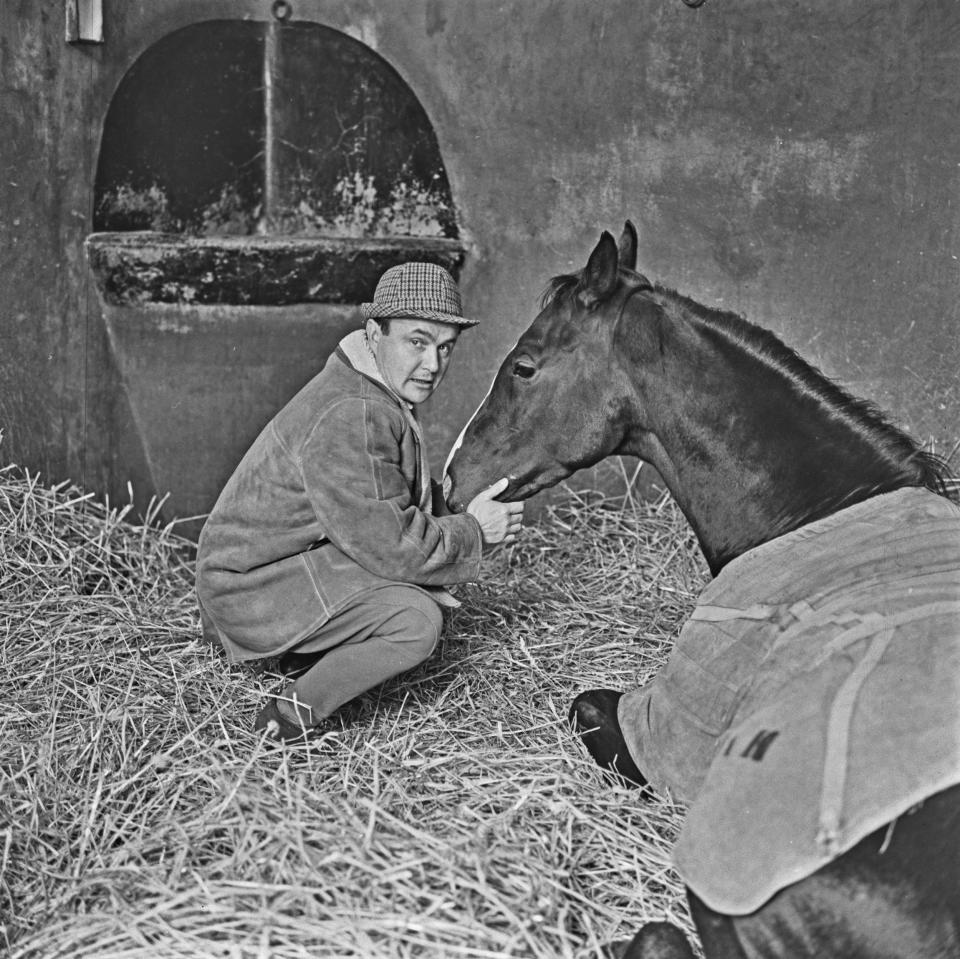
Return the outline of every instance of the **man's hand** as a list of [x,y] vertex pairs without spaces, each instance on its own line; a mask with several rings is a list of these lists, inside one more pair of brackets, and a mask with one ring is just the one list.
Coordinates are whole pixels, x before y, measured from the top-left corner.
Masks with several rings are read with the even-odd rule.
[[510,543],[516,540],[518,532],[522,527],[523,510],[524,506],[523,502],[497,502],[494,498],[506,488],[509,482],[508,478],[503,478],[477,495],[469,504],[466,511],[477,519],[480,525],[484,544]]

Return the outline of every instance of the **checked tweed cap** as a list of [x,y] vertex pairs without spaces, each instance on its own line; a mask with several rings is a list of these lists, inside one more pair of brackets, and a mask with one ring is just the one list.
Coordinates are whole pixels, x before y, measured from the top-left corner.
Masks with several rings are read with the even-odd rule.
[[409,262],[388,269],[379,280],[374,295],[373,302],[360,304],[365,317],[377,319],[400,318],[425,319],[448,323],[463,327],[475,326],[478,321],[465,318],[462,314],[462,304],[460,292],[451,274],[439,265],[423,262]]

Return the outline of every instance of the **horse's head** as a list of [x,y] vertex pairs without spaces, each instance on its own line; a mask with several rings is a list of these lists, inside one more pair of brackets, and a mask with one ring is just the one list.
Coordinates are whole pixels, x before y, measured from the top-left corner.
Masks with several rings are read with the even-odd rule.
[[650,288],[649,281],[635,272],[638,235],[628,220],[618,245],[609,233],[604,232],[581,273],[556,278],[545,293],[543,309],[504,360],[485,399],[453,449],[445,471],[445,487],[450,508],[461,511],[477,493],[506,475],[510,482],[500,499],[524,499],[617,451],[637,419],[630,380],[622,368],[616,347],[616,331],[625,303],[634,293]]
[[450,507],[461,511],[479,491],[505,476],[510,479],[501,499],[523,499],[612,454],[634,455],[653,465],[690,522],[713,572],[745,550],[866,498],[906,486],[924,486],[943,493],[945,466],[869,404],[853,397],[799,357],[770,331],[650,283],[635,272],[636,232],[628,222],[619,244],[604,232],[581,273],[555,278],[545,296],[543,309],[502,364],[488,396],[467,427],[448,464],[444,481]]

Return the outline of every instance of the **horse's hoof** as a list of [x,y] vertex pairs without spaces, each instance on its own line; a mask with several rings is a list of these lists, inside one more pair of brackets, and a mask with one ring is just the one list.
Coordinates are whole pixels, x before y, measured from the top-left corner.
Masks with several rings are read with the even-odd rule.
[[656,922],[647,924],[638,931],[625,950],[620,954],[619,959],[695,959],[695,955],[686,937],[678,927],[666,922]]
[[598,765],[615,773],[630,786],[643,787],[647,785],[647,781],[632,760],[617,719],[617,705],[623,692],[609,689],[586,690],[577,696],[571,705],[569,718],[574,731],[579,735],[591,756]]

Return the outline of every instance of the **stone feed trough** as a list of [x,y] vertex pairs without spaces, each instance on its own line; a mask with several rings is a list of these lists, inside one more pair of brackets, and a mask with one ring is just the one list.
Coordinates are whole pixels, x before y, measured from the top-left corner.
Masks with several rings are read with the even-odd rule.
[[379,276],[390,267],[414,259],[438,263],[457,275],[464,256],[459,240],[437,237],[344,238],[272,236],[190,236],[144,232],[94,233],[86,241],[87,256],[104,303],[113,306],[153,303],[278,306],[298,303],[355,304],[369,300]]
[[370,300],[380,275],[390,266],[416,259],[439,263],[458,276],[464,255],[459,241],[444,238],[200,237],[146,233],[99,233],[87,238],[86,251],[95,282],[113,356],[121,379],[129,434],[117,443],[125,451],[115,485],[133,484],[141,508],[152,497],[168,496],[162,518],[186,518],[179,530],[193,537],[240,458],[264,425],[322,366],[342,336],[362,323],[358,304]]

